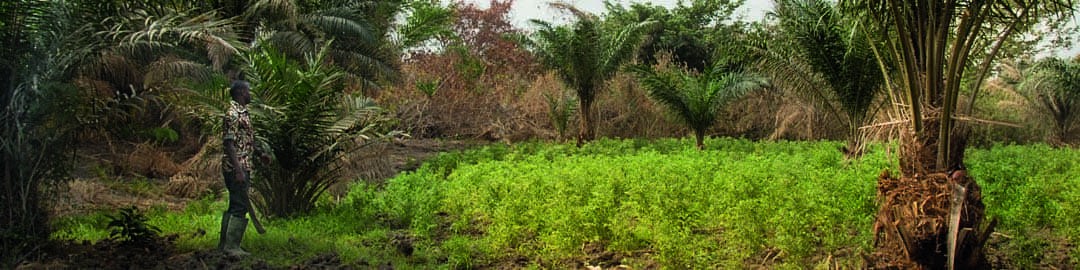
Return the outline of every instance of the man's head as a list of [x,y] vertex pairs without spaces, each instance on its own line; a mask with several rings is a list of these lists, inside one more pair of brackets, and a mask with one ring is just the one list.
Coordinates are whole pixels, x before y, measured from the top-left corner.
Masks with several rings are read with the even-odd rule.
[[246,105],[250,102],[251,98],[250,93],[250,88],[249,84],[245,81],[241,80],[236,80],[238,81],[234,81],[230,89],[230,94],[233,100],[242,105]]

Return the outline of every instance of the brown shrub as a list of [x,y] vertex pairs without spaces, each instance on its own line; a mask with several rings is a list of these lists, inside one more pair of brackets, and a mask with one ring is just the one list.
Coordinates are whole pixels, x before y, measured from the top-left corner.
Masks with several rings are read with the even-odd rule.
[[[406,81],[381,93],[379,101],[397,113],[400,128],[410,132],[414,138],[469,138],[496,141],[519,141],[531,139],[557,140],[558,133],[549,115],[550,107],[545,95],[556,97],[572,94],[555,75],[549,73],[537,76],[526,83],[524,79],[483,81],[477,89],[455,89],[452,83],[441,83],[436,93],[430,97],[415,88],[417,82],[440,77],[437,71],[426,67],[445,65],[446,59],[433,59],[434,63],[410,63],[405,66],[407,77]],[[812,104],[774,92],[759,91],[735,102],[723,110],[716,125],[708,133],[714,136],[745,137],[755,139],[843,139],[844,128],[827,113]],[[615,76],[597,96],[597,135],[618,138],[645,138],[682,137],[687,134],[685,126],[681,125],[660,105],[651,100],[631,75],[619,73]],[[573,134],[578,125],[569,122],[567,134]],[[570,122],[576,122],[578,118],[570,118]]]
[[180,165],[180,169],[171,177],[165,187],[165,193],[171,195],[184,198],[197,198],[201,196],[224,188],[224,184],[222,181],[221,169],[222,151],[220,138],[214,137],[203,144],[199,151]]
[[[467,138],[489,140],[515,140],[535,137],[532,131],[534,127],[533,121],[520,111],[531,107],[520,102],[528,103],[529,99],[522,98],[529,89],[531,78],[519,76],[510,76],[486,74],[474,82],[468,82],[453,70],[443,70],[432,66],[454,66],[460,57],[453,55],[424,57],[428,61],[406,64],[403,68],[405,74],[409,74],[401,84],[391,87],[380,93],[377,99],[384,106],[394,111],[399,121],[398,128],[405,130],[417,138]],[[417,89],[417,83],[437,82],[436,91],[430,96]]]
[[125,173],[139,175],[151,178],[167,178],[173,176],[182,168],[172,160],[171,153],[152,143],[142,143],[135,145],[134,150],[126,158],[122,164],[118,164]]
[[615,76],[598,95],[596,103],[597,123],[597,134],[601,137],[605,136],[619,138],[646,138],[679,137],[686,135],[686,128],[676,122],[674,117],[667,115],[666,109],[651,100],[644,89],[638,84],[631,74],[621,73]]

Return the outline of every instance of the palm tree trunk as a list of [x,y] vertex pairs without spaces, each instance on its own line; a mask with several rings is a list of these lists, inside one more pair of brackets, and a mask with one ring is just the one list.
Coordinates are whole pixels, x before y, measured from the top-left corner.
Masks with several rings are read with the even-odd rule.
[[580,103],[581,119],[580,124],[581,122],[577,144],[578,146],[582,146],[585,143],[592,140],[594,135],[593,132],[593,117],[591,111],[592,101],[584,99]]
[[695,130],[696,145],[698,150],[704,150],[704,134],[705,130]]

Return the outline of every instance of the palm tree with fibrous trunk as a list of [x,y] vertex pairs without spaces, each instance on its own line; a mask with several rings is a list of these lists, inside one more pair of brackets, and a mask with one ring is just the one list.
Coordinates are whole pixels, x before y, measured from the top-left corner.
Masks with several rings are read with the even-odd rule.
[[882,71],[869,45],[869,37],[850,20],[832,3],[820,0],[775,0],[774,11],[768,14],[778,20],[777,31],[773,32],[775,37],[759,44],[756,53],[761,56],[758,66],[771,76],[776,83],[787,89],[793,89],[793,95],[821,104],[831,116],[846,126],[847,150],[851,153],[860,153],[864,143],[860,129],[872,120],[869,116],[874,114],[874,102],[884,86]]
[[[850,0],[839,3],[852,12],[861,12],[861,26],[875,33],[881,43],[870,43],[880,63],[889,62],[897,64],[895,70],[883,73],[892,93],[893,112],[902,117],[903,130],[900,135],[900,179],[886,172],[879,176],[878,191],[880,206],[875,225],[876,260],[871,261],[872,267],[927,268],[988,268],[982,247],[996,222],[983,223],[984,211],[978,184],[968,177],[963,165],[966,128],[957,121],[963,117],[958,113],[959,95],[964,86],[974,91],[980,88],[1001,48],[1014,37],[1044,23],[1054,24],[1069,17],[1076,5],[1070,0],[1024,0],[1020,1],[988,0]],[[965,77],[972,71],[975,77]]]
[[655,101],[667,107],[677,119],[691,129],[696,140],[696,146],[700,151],[705,148],[704,142],[705,132],[714,125],[721,110],[728,104],[739,99],[752,91],[763,88],[767,83],[763,78],[754,74],[738,70],[725,70],[723,66],[718,64],[713,64],[707,68],[705,73],[697,74],[691,71],[670,67],[663,67],[657,68],[642,66],[637,66],[632,69],[637,75],[640,83],[647,91],[648,95]]
[[1080,80],[1080,59],[1071,61],[1055,58],[1047,58],[1038,61],[1026,71],[1028,75],[1020,85],[1020,92],[1031,108],[1050,117],[1054,134],[1052,140],[1064,144],[1069,142],[1077,121],[1080,121]]
[[592,107],[598,93],[604,86],[607,80],[614,76],[621,66],[632,59],[647,29],[652,26],[652,22],[635,23],[619,29],[605,31],[600,26],[599,20],[596,16],[579,10],[565,3],[552,3],[551,6],[571,12],[577,19],[572,25],[557,27],[548,22],[536,20],[530,22],[539,29],[528,39],[521,40],[543,62],[546,67],[555,71],[566,86],[575,90],[579,102],[580,128],[577,143],[581,145],[595,138]]

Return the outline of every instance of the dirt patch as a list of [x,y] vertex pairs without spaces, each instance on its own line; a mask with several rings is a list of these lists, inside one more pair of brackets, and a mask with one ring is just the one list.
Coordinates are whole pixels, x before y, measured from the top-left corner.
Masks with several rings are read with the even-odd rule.
[[[1070,255],[1076,246],[1067,239],[1055,233],[1051,229],[1043,228],[1038,231],[1026,233],[1027,237],[1016,237],[1001,233],[993,233],[987,244],[987,255],[989,264],[992,269],[1020,269],[1024,268],[1041,269],[1076,269],[1079,262]],[[1042,251],[1037,253],[1033,250]]]
[[67,241],[55,242],[48,246],[40,253],[37,261],[21,265],[16,269],[55,269],[60,268],[67,269],[71,268],[80,269],[149,269],[160,268],[162,262],[166,261],[174,251],[173,244],[176,234],[164,237],[159,236],[148,238],[143,241],[134,241],[128,242],[109,240],[103,240],[96,243]]
[[[213,269],[357,269],[354,265],[362,269],[376,268],[361,262],[351,264],[343,263],[339,255],[335,253],[322,254],[295,265],[283,267],[275,267],[262,260],[245,257],[229,255],[216,250],[175,253],[172,242],[175,236],[157,238],[153,243],[134,245],[107,240],[92,244],[85,242],[58,242],[44,252],[39,260],[21,265],[15,269],[168,269],[195,269],[200,270]],[[387,265],[378,269],[393,269]]]

